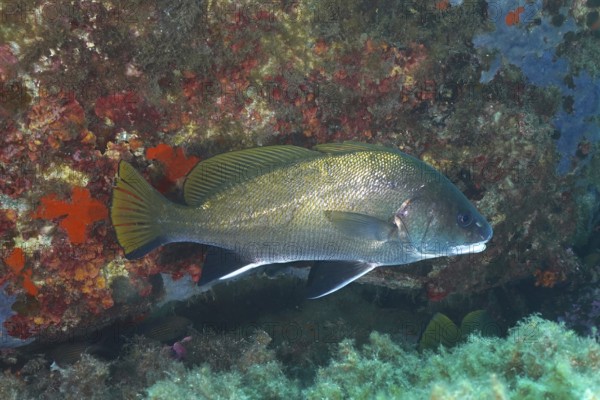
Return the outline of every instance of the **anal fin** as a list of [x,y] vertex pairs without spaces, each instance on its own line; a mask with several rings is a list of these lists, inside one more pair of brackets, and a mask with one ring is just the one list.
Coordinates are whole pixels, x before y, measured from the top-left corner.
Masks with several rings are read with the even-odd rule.
[[230,250],[215,247],[211,247],[206,254],[202,269],[201,276],[198,285],[204,285],[219,280],[225,280],[241,274],[247,271],[264,264],[255,260],[244,257]]
[[374,269],[377,265],[361,262],[337,261],[317,261],[311,269],[307,283],[307,298],[314,299],[322,297],[340,289],[369,272]]

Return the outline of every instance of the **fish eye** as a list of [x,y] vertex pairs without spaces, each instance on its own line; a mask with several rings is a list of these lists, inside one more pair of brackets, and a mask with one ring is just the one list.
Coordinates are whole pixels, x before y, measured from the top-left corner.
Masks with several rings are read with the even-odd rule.
[[458,225],[464,228],[468,227],[473,222],[473,218],[470,212],[466,211],[467,212],[459,212],[457,216],[457,221]]

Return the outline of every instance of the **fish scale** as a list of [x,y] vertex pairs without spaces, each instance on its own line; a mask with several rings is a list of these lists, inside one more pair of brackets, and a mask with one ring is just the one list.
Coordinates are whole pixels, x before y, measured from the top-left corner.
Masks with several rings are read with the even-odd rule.
[[[384,219],[389,219],[395,210],[394,200],[399,194],[374,178],[378,173],[385,177],[382,168],[393,170],[402,168],[397,159],[387,156],[385,162],[375,163],[370,154],[355,153],[328,156],[283,167],[230,188],[218,194],[196,209],[188,210],[181,215],[182,219],[201,221],[186,237],[191,240],[200,237],[226,248],[250,248],[259,241],[266,243],[294,243],[306,250],[306,254],[298,255],[310,259],[354,259],[358,256],[364,260],[370,259],[372,252],[378,250],[371,244],[362,244],[336,230],[325,217],[323,210],[336,209],[368,214]],[[278,262],[276,258],[263,261]],[[286,254],[281,254],[282,259],[286,260]],[[252,254],[260,259],[261,254]]]

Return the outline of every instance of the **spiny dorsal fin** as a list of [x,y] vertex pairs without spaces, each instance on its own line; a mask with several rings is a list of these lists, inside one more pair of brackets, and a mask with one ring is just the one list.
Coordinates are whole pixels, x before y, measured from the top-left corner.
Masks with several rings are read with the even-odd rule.
[[319,157],[319,153],[305,148],[288,145],[280,145],[276,146],[268,146],[230,152],[218,155],[201,162],[190,172],[184,184],[184,198],[186,203],[191,206],[201,205],[207,197],[224,188],[237,184],[253,177],[261,175],[287,163],[312,157]]

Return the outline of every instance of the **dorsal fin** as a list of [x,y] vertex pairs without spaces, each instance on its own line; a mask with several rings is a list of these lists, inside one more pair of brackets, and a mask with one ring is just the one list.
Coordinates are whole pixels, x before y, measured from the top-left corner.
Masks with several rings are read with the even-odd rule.
[[330,143],[320,144],[315,146],[315,150],[324,153],[340,153],[345,152],[368,151],[382,151],[399,153],[400,151],[394,148],[388,147],[382,145],[365,143],[352,141],[346,141],[342,143]]
[[268,146],[230,152],[218,155],[201,162],[189,173],[184,184],[184,198],[186,203],[191,206],[201,205],[207,197],[224,188],[237,184],[253,177],[261,175],[282,165],[295,161],[320,156],[319,153],[305,148],[288,145],[278,145],[276,146]]

